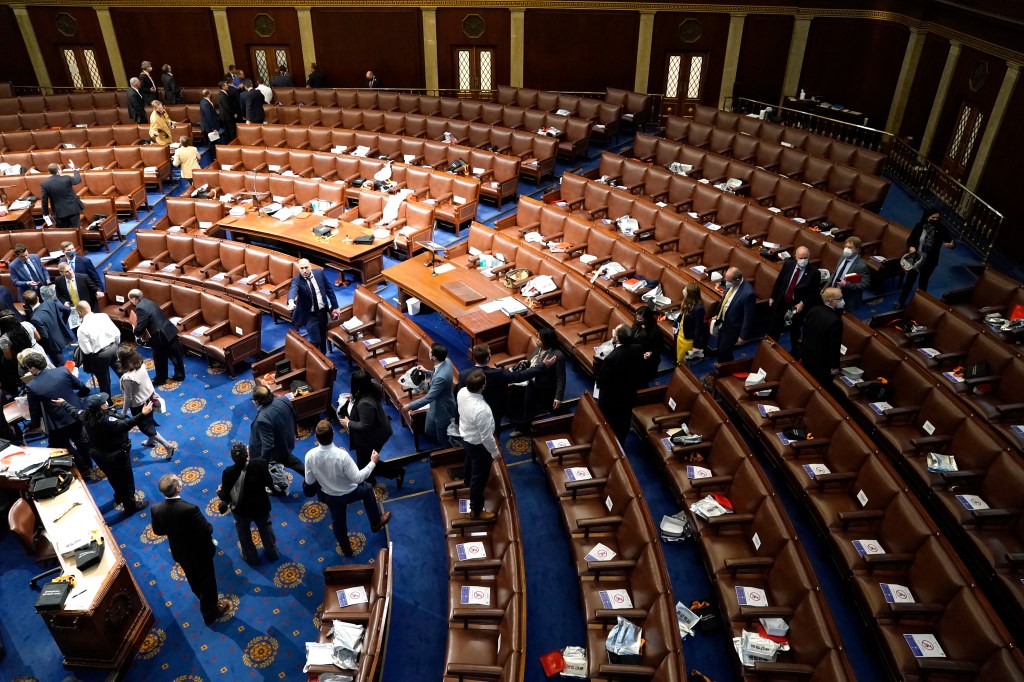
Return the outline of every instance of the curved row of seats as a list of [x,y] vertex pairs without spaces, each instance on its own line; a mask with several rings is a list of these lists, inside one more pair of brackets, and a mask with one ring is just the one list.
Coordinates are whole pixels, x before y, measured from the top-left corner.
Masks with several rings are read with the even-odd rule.
[[[945,291],[941,299],[950,306],[951,310],[965,319],[981,324],[984,317],[991,314],[997,314],[1008,319],[1018,306],[1024,306],[1024,283],[990,267],[986,267],[972,286],[961,289]],[[1020,343],[1022,335],[1018,332],[996,332],[1009,343]]]
[[[778,144],[782,144],[853,167],[874,175],[880,175],[885,163],[886,155],[811,132],[762,120],[756,117],[720,110],[713,107],[698,104],[694,110],[693,122],[714,126],[719,129],[734,131]],[[665,136],[673,140],[675,127],[683,124],[688,120],[670,116],[666,121]]]
[[[93,197],[112,198],[117,212],[130,212],[137,221],[139,208],[149,208],[143,170],[118,169],[116,170],[93,170],[81,172],[81,182],[76,191],[80,198]],[[32,207],[32,215],[42,217],[42,207],[40,198],[42,194],[41,184],[50,174],[34,173],[29,175],[5,176],[4,184],[9,200],[23,200],[32,197],[36,199]]]
[[[582,118],[587,118],[595,121],[595,137],[609,138],[617,132],[622,122],[635,129],[640,125],[647,123],[653,117],[652,98],[647,94],[615,88],[607,88],[603,100],[567,95],[551,91],[544,91],[528,88],[505,86],[498,86],[496,101],[501,104],[518,106],[523,108],[550,111],[565,109]],[[620,108],[621,112],[616,120],[618,124],[614,129],[609,128],[605,122],[609,117],[595,117],[590,114],[594,107],[594,101]],[[600,131],[597,124],[605,123],[606,129]]]
[[94,127],[80,127],[56,129],[47,128],[39,130],[3,131],[0,152],[28,151],[63,148],[68,149],[91,147],[129,146],[140,145],[145,141],[150,141],[149,126],[131,122],[123,124],[106,124]]
[[43,129],[85,128],[91,126],[108,126],[134,123],[127,109],[119,108],[50,111],[34,113],[19,113],[0,115],[0,132],[6,133],[21,131],[35,131]]
[[[390,542],[387,548],[381,548],[372,564],[331,566],[324,569],[324,590],[318,643],[332,643],[331,629],[335,620],[365,627],[357,669],[343,669],[335,665],[312,665],[305,672],[318,677],[326,673],[352,676],[356,682],[371,682],[377,674],[383,657],[382,649],[390,618],[393,580],[392,548]],[[364,603],[351,603],[341,606],[338,595],[354,588],[363,588],[368,600]]]
[[[745,428],[754,435],[800,497],[826,539],[840,568],[850,582],[859,605],[881,643],[889,667],[896,679],[914,679],[951,674],[983,680],[1019,679],[1024,673],[1020,652],[964,566],[900,476],[859,427],[794,359],[771,339],[765,339],[751,358],[720,364],[716,371],[715,393]],[[916,658],[904,635],[926,636],[946,652],[943,658]],[[908,588],[912,602],[886,600],[882,584]],[[760,369],[765,378],[749,384],[742,376]],[[795,426],[805,430],[801,435],[789,430]]]
[[[254,167],[254,172],[202,169],[193,172],[193,182],[196,187],[205,186],[218,196],[253,190],[270,191],[273,198],[288,200],[294,194],[293,202],[298,203],[300,187],[306,197],[312,192],[315,179],[304,179],[304,173],[320,179],[317,191],[333,204],[327,214],[337,218],[335,198],[340,184],[345,201],[340,206],[358,202],[363,190],[352,183],[357,179],[370,180],[386,165],[386,161],[318,152],[303,152],[257,148],[247,155],[243,147],[243,158]],[[451,227],[457,236],[463,226],[475,218],[478,209],[481,184],[479,180],[394,162],[391,166],[394,189],[411,189],[416,200],[430,205],[437,221]],[[293,175],[258,174],[255,169],[269,170],[274,160],[295,162],[289,165]]]
[[156,144],[155,145],[125,146],[43,149],[28,151],[0,153],[0,163],[16,164],[22,166],[22,172],[26,174],[33,170],[41,174],[48,175],[48,164],[55,163],[70,169],[72,164],[81,171],[125,169],[142,170],[145,184],[160,186],[171,179],[170,149]]
[[225,366],[232,377],[238,364],[246,359],[258,357],[261,352],[262,319],[258,309],[240,301],[224,297],[200,285],[143,274],[108,272],[105,278],[105,290],[99,301],[99,308],[130,336],[132,327],[129,317],[134,308],[127,294],[133,289],[140,289],[146,298],[159,305],[177,327],[182,347],[206,359],[208,363],[217,362]]
[[127,107],[127,90],[117,91],[56,93],[47,95],[16,96],[0,97],[0,115],[24,113],[40,113],[48,111],[101,109],[106,108]]
[[[638,133],[634,141],[632,156],[645,161],[654,161],[662,167],[676,162],[693,167],[688,173],[700,172],[702,177],[713,183],[723,182],[730,178],[741,178],[751,185],[751,196],[759,198],[758,190],[753,187],[759,168],[749,163],[744,163],[724,155],[708,151],[683,143],[655,136]],[[864,174],[849,167],[808,155],[807,162],[789,179],[802,186],[821,190],[838,198],[846,199],[856,205],[876,213],[880,210],[889,188],[889,182],[877,177]],[[768,194],[776,194],[779,188],[774,182],[767,189]],[[779,172],[770,172],[769,177],[779,176]]]
[[[221,296],[225,295],[271,314],[275,320],[292,318],[287,302],[288,290],[294,276],[299,275],[298,258],[276,251],[229,240],[190,234],[175,234],[156,229],[136,231],[136,247],[120,262],[126,277],[146,277],[195,285]],[[108,276],[107,293],[115,296],[115,304],[124,304],[130,287],[126,290],[112,289]],[[219,205],[219,202],[208,201],[203,203]],[[178,200],[190,203],[195,200]]]
[[[412,390],[402,386],[399,380],[407,370],[418,364],[425,367],[433,366],[430,360],[432,340],[414,321],[366,287],[360,286],[355,289],[352,304],[342,309],[340,317],[330,322],[327,337],[330,347],[340,350],[348,359],[368,372],[375,381],[381,385],[387,398],[398,410],[403,420],[413,433],[417,450],[419,449],[419,436],[422,432],[426,408],[413,413],[402,408],[414,399],[415,395]],[[453,385],[458,385],[458,371],[453,365]]]
[[[435,491],[440,501],[449,571],[449,587],[447,615],[449,625],[445,659],[444,680],[471,680],[482,679],[516,682],[522,681],[526,643],[526,586],[521,527],[514,492],[504,460],[500,458],[493,463],[485,492],[485,510],[495,513],[491,519],[473,519],[464,508],[468,501],[468,485],[463,476],[464,450],[459,448],[439,451],[430,456],[431,473]],[[480,599],[489,591],[488,604],[464,603],[463,594]]]
[[[690,215],[697,223],[705,225],[710,222],[726,234],[733,234],[750,244],[768,241],[791,253],[797,246],[806,246],[815,262],[824,255],[830,266],[841,251],[841,244],[852,235],[861,238],[861,254],[876,277],[883,278],[899,274],[899,260],[906,251],[907,228],[851,203],[791,180],[779,179],[765,171],[755,170],[736,194],[723,190],[707,182],[669,171],[665,168],[604,152],[598,169],[588,174],[631,192]],[[564,186],[580,181],[566,172],[563,176],[563,192],[573,190]],[[828,247],[835,240],[838,249]],[[755,185],[760,193],[755,195]]]
[[[465,161],[468,176],[480,181],[480,195],[495,201],[499,209],[504,200],[517,194],[521,160],[517,157],[466,147],[383,134],[336,130],[333,139],[339,143],[325,150],[313,151],[285,144],[286,149],[280,149],[262,139],[257,140],[260,144],[249,146],[222,145],[217,147],[216,158],[220,168],[226,170],[265,171],[309,177],[315,173],[312,154],[330,154],[380,160],[385,157],[390,161],[443,171],[456,161]],[[358,156],[350,154],[361,146],[369,151]],[[327,162],[321,158],[321,167]]]
[[[466,134],[455,143],[450,144],[435,136],[428,139],[406,135],[403,127],[391,127],[401,133],[388,131],[374,132],[312,126],[284,126],[279,124],[239,125],[238,135],[233,144],[243,146],[285,147],[298,150],[306,149],[324,152],[342,147],[354,149],[361,144],[383,156],[408,163],[435,165],[453,155],[449,164],[457,159],[466,159],[463,149],[467,147],[518,158],[520,162],[519,175],[530,179],[537,185],[542,178],[553,174],[555,170],[558,142],[552,138],[531,133],[477,124],[469,124]],[[358,143],[351,132],[361,132]]]
[[[714,492],[727,496],[735,513],[704,519],[690,513],[710,578],[717,588],[719,605],[733,637],[740,637],[743,630],[753,631],[760,617],[776,617],[786,619],[791,652],[781,654],[775,663],[758,663],[752,672],[759,675],[798,675],[825,680],[854,680],[854,674],[828,606],[805,551],[772,488],[741,436],[712,396],[702,389],[696,377],[686,368],[677,367],[668,385],[642,391],[633,412],[633,426],[646,441],[678,503],[685,509]],[[736,587],[763,589],[767,597],[766,608],[739,604]],[[672,444],[670,434],[685,425],[691,434],[700,434],[701,442],[694,444]]]
[[[548,482],[559,503],[563,525],[570,536],[572,560],[580,583],[580,598],[587,624],[588,678],[605,680],[642,678],[660,682],[681,681],[686,673],[678,627],[674,615],[674,601],[656,529],[638,483],[620,445],[592,396],[584,391],[574,414],[534,422],[533,454],[546,473]],[[611,663],[605,642],[618,617],[626,618],[643,630],[642,664]],[[608,590],[626,590],[632,607],[623,609],[610,608],[602,602]],[[599,544],[612,553],[603,557]],[[590,477],[578,476],[584,468]]]
[[[1024,435],[1014,430],[1015,423],[1024,423],[1024,357],[1019,346],[1010,345],[996,333],[982,324],[964,319],[953,308],[924,292],[917,291],[904,311],[875,315],[869,325],[900,354],[926,372],[933,384],[942,386],[950,395],[960,399],[967,409],[984,421],[1012,447],[1024,454]],[[966,368],[977,368],[973,374],[965,376]]]
[[[842,174],[844,179],[853,174],[866,176],[880,186],[888,186],[888,181],[873,173],[869,173],[826,157],[730,130],[723,130],[707,124],[690,121],[681,124],[677,122],[673,128],[673,136],[668,139],[706,150],[716,154],[733,158],[797,180],[808,178],[808,183],[816,185],[825,184],[824,178],[816,183],[810,179],[826,176],[830,173]],[[852,188],[845,192],[852,193]]]

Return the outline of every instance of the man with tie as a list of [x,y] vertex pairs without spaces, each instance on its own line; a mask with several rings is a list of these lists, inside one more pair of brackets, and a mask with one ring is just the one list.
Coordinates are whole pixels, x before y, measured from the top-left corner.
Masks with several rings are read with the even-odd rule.
[[829,282],[827,286],[839,288],[842,292],[845,303],[845,308],[850,311],[856,311],[862,304],[864,291],[870,284],[870,271],[866,263],[860,256],[862,242],[859,237],[853,236],[848,238],[844,244],[843,254],[836,267],[835,273]]
[[712,322],[712,334],[717,332],[718,338],[717,358],[719,362],[728,362],[734,360],[734,351],[737,345],[741,345],[750,340],[755,314],[756,297],[752,285],[745,280],[741,271],[734,266],[727,269],[723,282],[726,290],[716,315]]
[[322,352],[326,352],[326,335],[328,316],[336,317],[340,314],[334,290],[327,282],[321,268],[314,271],[308,259],[301,259],[298,264],[300,274],[293,278],[288,296],[288,305],[292,312],[292,321],[296,329],[306,328],[308,340]]
[[13,283],[21,294],[30,289],[38,291],[39,287],[50,283],[49,275],[38,255],[28,253],[27,247],[18,242],[13,249],[15,259],[10,263],[9,268]]
[[784,261],[774,285],[769,303],[771,309],[768,335],[780,342],[786,323],[786,317],[790,310],[794,311],[790,319],[790,330],[791,352],[795,358],[800,358],[800,343],[802,326],[808,311],[813,307],[821,303],[820,288],[820,275],[818,269],[809,267],[810,251],[802,246],[796,249],[795,257]]
[[134,77],[130,79],[130,86],[127,93],[127,99],[128,117],[137,124],[144,124],[148,121],[145,110],[145,99],[141,93],[140,89],[141,83],[138,77]]
[[63,304],[65,308],[70,309],[77,305],[79,301],[83,300],[89,303],[91,308],[98,309],[98,301],[97,297],[98,289],[95,283],[84,275],[75,273],[67,262],[61,262],[58,266],[60,276],[54,281],[58,300]]
[[71,267],[75,273],[84,275],[94,282],[98,290],[102,292],[103,288],[103,282],[99,273],[95,266],[86,256],[78,254],[75,245],[70,241],[63,241],[60,246],[64,255],[64,259]]

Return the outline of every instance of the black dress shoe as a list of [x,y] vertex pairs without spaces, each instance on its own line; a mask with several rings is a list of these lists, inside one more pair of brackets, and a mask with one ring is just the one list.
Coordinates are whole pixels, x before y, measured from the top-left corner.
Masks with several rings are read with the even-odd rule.
[[173,375],[170,380],[177,382],[181,382],[185,380],[185,376],[183,375]]
[[130,515],[133,515],[145,509],[149,506],[149,500],[143,500],[140,502],[136,503],[134,507],[125,509],[125,512]]
[[398,474],[396,483],[397,485],[397,489],[401,490],[404,484],[404,480],[406,471],[406,468],[403,466]]
[[219,601],[217,608],[217,612],[211,617],[204,616],[204,623],[208,625],[212,624],[229,611],[230,605],[224,601]]

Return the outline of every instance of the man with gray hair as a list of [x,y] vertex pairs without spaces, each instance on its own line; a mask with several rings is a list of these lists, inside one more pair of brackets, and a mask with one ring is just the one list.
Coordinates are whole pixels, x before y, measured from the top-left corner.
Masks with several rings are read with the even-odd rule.
[[142,290],[132,289],[127,296],[134,307],[134,334],[139,341],[148,341],[153,353],[154,370],[155,374],[154,385],[160,386],[168,382],[168,359],[173,364],[174,370],[173,381],[179,382],[184,380],[185,376],[183,354],[176,325],[170,320],[160,307],[150,300],[144,298]]
[[72,187],[82,182],[79,171],[71,162],[72,177],[61,175],[61,168],[59,164],[51,163],[48,167],[50,176],[41,182],[41,209],[44,217],[53,216],[56,227],[78,229],[80,225],[80,215],[85,206]]
[[632,342],[630,326],[622,324],[614,329],[612,339],[614,347],[601,364],[596,377],[595,397],[607,421],[615,433],[620,443],[624,444],[630,427],[632,409],[635,402],[639,378],[641,374],[642,348]]
[[100,391],[109,395],[111,385],[109,371],[116,357],[116,351],[121,339],[120,331],[106,313],[93,312],[89,303],[81,300],[74,308],[81,320],[78,330],[78,339],[82,368],[95,376]]
[[308,340],[322,352],[326,352],[326,339],[328,316],[336,317],[340,312],[334,290],[328,283],[321,268],[314,270],[308,260],[304,258],[298,262],[300,274],[294,276],[288,294],[288,304],[292,312],[292,322],[297,330],[305,326]]
[[821,295],[824,305],[816,306],[809,311],[805,323],[805,335],[811,342],[806,345],[801,361],[805,368],[824,388],[831,390],[834,376],[839,374],[843,326],[841,316],[845,303],[842,289],[835,287],[828,287],[823,290]]
[[148,121],[145,109],[145,99],[140,91],[141,81],[137,76],[130,79],[130,86],[127,93],[127,105],[129,118],[136,123],[142,124],[146,124]]

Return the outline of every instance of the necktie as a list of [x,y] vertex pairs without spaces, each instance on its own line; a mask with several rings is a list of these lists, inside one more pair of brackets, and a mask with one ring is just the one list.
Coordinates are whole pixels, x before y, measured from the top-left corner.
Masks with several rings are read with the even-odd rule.
[[71,299],[73,305],[77,305],[79,301],[79,297],[77,291],[76,283],[74,278],[70,279],[72,280],[68,280],[68,286]]
[[33,262],[30,259],[28,262],[29,268],[33,277],[33,281],[42,282],[43,280]]
[[724,317],[729,304],[737,288],[738,287],[732,287],[727,292],[720,307],[719,314],[715,317],[719,320],[724,320]]
[[312,308],[313,312],[317,312],[319,309],[319,302],[317,294],[314,288],[312,277],[311,277],[306,280],[310,293],[312,301]]
[[785,301],[787,305],[792,302],[797,284],[801,278],[802,272],[802,268],[798,267],[795,270],[785,294]]
[[850,262],[848,259],[844,259],[840,264],[838,268],[835,276],[831,285],[835,286],[843,277],[848,267]]

